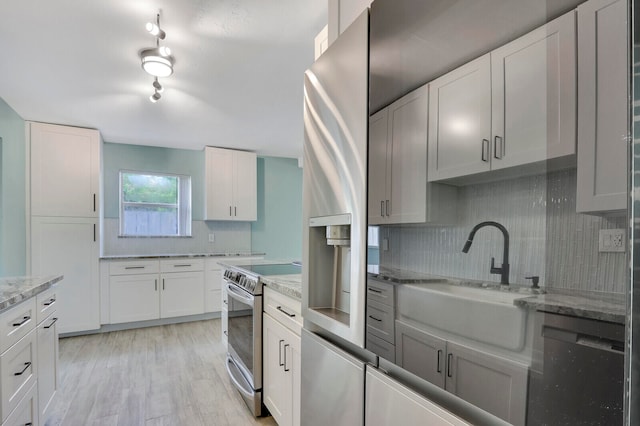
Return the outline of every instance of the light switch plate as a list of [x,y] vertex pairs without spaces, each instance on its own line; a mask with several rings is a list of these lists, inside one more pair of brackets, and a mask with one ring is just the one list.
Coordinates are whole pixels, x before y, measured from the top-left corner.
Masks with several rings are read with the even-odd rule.
[[208,236],[209,243],[214,243],[215,241],[215,237],[214,233],[210,233]]
[[626,252],[626,233],[625,229],[604,229],[599,231],[599,252]]

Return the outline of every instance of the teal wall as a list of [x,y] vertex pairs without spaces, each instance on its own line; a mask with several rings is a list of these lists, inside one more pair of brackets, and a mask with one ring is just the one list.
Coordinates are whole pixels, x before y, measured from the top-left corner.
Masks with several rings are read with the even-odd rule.
[[202,151],[120,144],[104,142],[103,151],[104,206],[104,218],[119,218],[119,170],[127,170],[187,175],[191,176],[192,196],[192,220],[203,220],[204,210],[204,156]]
[[302,243],[302,170],[295,159],[271,157],[258,158],[258,221],[252,223],[252,251],[257,252],[266,252],[269,259],[301,259]]
[[0,97],[0,136],[2,140],[0,148],[2,151],[0,167],[0,276],[11,276],[24,275],[26,270],[25,180],[25,133],[24,120],[5,102]]

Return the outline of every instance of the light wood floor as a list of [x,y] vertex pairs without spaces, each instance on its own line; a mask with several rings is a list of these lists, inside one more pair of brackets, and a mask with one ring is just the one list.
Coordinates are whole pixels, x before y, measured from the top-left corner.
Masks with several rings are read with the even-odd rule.
[[94,425],[149,425],[194,426],[255,425],[277,425],[271,417],[257,419],[253,418],[237,390],[232,386],[225,368],[225,350],[220,341],[220,319],[60,339],[59,350],[61,388],[58,392],[53,413],[47,425],[85,426]]

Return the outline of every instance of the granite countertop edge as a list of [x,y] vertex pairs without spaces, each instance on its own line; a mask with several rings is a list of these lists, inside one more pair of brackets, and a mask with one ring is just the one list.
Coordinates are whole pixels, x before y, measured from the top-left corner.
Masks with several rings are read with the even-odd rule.
[[265,256],[267,253],[257,252],[238,252],[236,253],[195,253],[173,254],[157,254],[135,255],[108,255],[99,257],[102,260],[115,260],[138,259],[155,259],[178,258],[205,258],[214,257],[229,258],[244,257]]
[[302,297],[301,278],[301,274],[293,274],[289,275],[262,276],[261,279],[264,285],[284,295],[295,299],[301,301]]
[[0,313],[14,306],[47,290],[63,279],[63,275],[52,275],[48,276],[35,276],[13,277],[4,277],[0,278]]
[[427,284],[431,282],[446,282],[453,285],[461,285],[482,288],[495,291],[506,291],[522,293],[523,297],[514,300],[514,304],[521,307],[535,309],[539,311],[554,313],[623,324],[626,322],[626,302],[624,296],[618,294],[612,295],[586,291],[570,290],[543,289],[542,295],[532,292],[530,286],[512,284],[508,286],[502,286],[498,283],[486,282],[448,277],[443,277],[422,273],[389,268],[376,268],[368,270],[368,277],[395,285],[412,284]]

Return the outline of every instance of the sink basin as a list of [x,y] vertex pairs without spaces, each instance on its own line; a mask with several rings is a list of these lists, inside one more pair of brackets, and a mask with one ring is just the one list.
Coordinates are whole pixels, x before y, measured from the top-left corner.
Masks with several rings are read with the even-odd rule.
[[467,338],[511,350],[520,350],[524,344],[527,310],[514,305],[514,300],[528,296],[517,293],[442,283],[404,284],[397,288],[397,304],[399,317],[408,319]]

